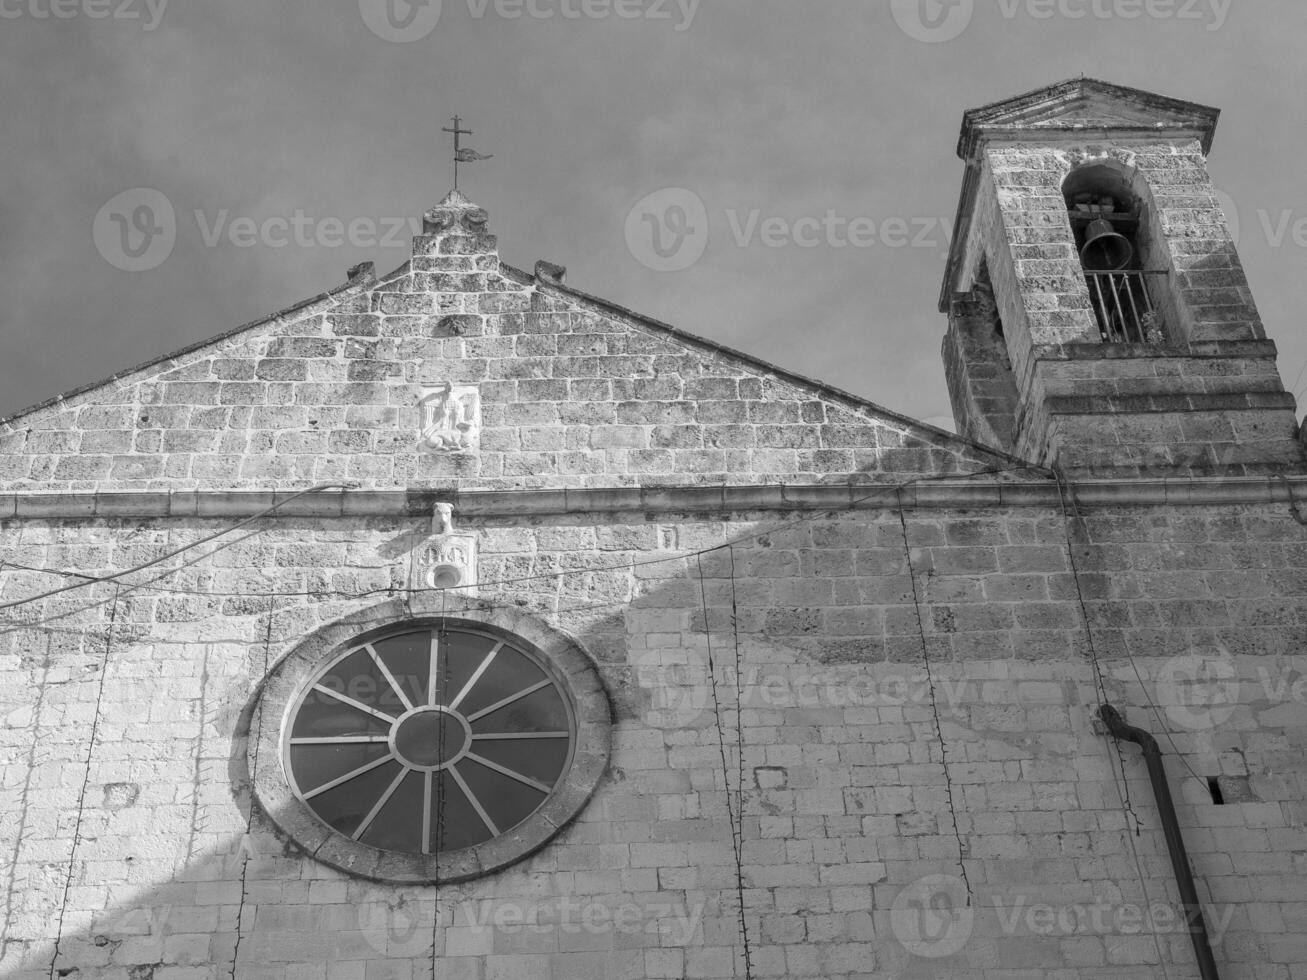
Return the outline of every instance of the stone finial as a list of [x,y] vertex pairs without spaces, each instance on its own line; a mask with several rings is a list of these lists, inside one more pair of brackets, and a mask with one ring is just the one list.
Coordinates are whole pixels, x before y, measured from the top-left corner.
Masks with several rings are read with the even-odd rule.
[[423,234],[428,235],[457,234],[469,234],[482,235],[487,231],[488,212],[470,200],[458,190],[452,190],[440,203],[427,210],[423,217]]
[[423,217],[423,233],[413,239],[413,256],[425,260],[414,267],[416,271],[458,271],[462,269],[485,267],[476,263],[477,256],[497,269],[497,239],[488,232],[488,211],[467,199],[459,190],[453,190],[438,204],[426,211]]

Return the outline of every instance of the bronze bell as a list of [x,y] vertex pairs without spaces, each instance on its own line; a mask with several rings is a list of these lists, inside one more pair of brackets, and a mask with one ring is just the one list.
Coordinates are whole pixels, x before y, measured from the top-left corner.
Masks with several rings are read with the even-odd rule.
[[1080,253],[1083,267],[1088,271],[1097,272],[1117,271],[1126,268],[1135,253],[1129,239],[1115,231],[1108,219],[1098,218],[1090,223],[1086,230],[1085,243]]

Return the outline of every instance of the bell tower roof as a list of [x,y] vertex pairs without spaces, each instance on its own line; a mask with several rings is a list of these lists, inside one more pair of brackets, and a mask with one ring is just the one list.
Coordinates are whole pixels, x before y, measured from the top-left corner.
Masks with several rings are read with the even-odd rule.
[[1116,139],[1128,136],[1194,137],[1200,141],[1204,155],[1209,152],[1220,109],[1085,77],[1069,79],[965,112],[957,148],[958,156],[967,161],[974,159],[983,140],[1031,139],[1034,135],[1051,142],[1109,133]]

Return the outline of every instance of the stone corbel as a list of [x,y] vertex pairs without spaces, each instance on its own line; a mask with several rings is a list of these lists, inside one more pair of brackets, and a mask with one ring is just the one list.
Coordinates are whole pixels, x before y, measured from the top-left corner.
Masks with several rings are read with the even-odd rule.
[[418,548],[418,552],[412,564],[411,589],[436,590],[457,588],[464,596],[472,593],[471,587],[477,582],[477,539],[476,534],[454,531],[452,515],[452,504],[436,503],[433,514],[430,535]]

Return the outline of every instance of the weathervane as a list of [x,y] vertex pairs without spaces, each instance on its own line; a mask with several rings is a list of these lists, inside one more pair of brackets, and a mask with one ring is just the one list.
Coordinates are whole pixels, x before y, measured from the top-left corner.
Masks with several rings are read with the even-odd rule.
[[454,124],[452,128],[448,127],[441,128],[443,132],[452,133],[454,137],[454,189],[458,190],[458,167],[460,163],[466,163],[490,158],[494,155],[481,154],[470,148],[461,147],[460,140],[461,135],[474,135],[473,131],[460,128],[461,117],[456,115],[451,118]]

